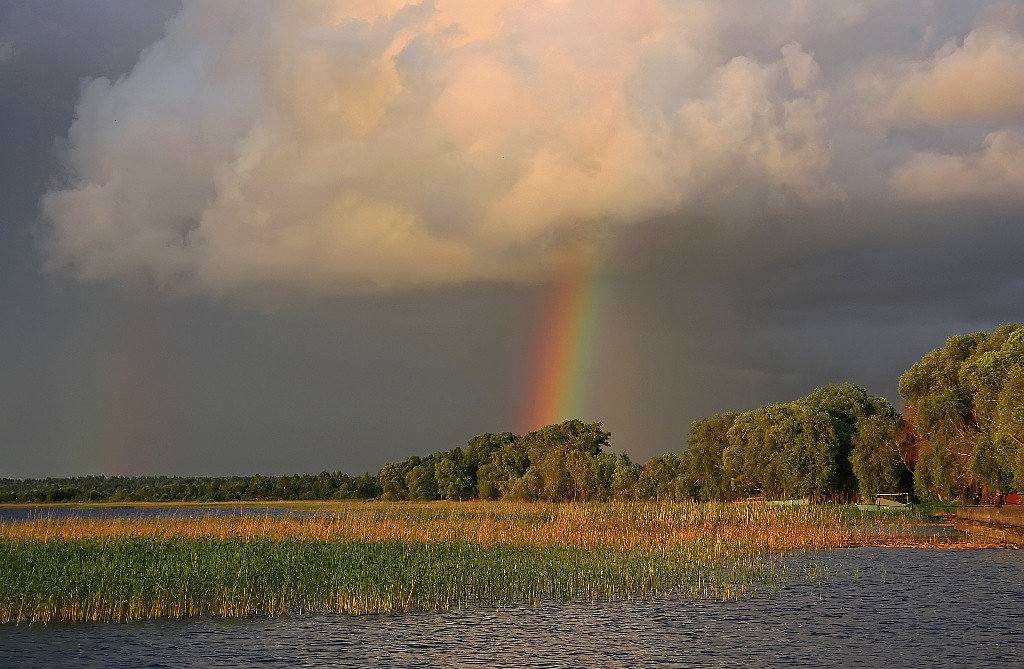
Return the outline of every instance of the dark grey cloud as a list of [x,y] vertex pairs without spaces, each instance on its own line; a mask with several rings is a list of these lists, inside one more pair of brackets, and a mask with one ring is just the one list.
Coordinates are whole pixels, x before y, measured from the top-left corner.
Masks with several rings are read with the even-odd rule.
[[[128,73],[137,60],[140,51],[160,36],[165,22],[181,4],[176,1],[128,3],[99,0],[95,2],[10,0],[0,7],[0,88],[0,133],[7,154],[18,157],[0,162],[0,181],[5,203],[15,203],[22,217],[35,218],[40,183],[45,183],[54,157],[49,147],[56,138],[64,136],[71,121],[80,79],[99,76],[116,78]],[[7,204],[1,215],[11,216],[11,205]]]
[[[643,150],[600,175],[618,198],[575,197],[563,182],[544,197],[514,203],[544,234],[507,246],[499,225],[471,235],[475,219],[459,214],[489,212],[488,185],[523,175],[491,160],[475,175],[457,162],[431,163],[431,150],[484,136],[508,99],[484,98],[462,134],[416,145],[414,132],[436,128],[413,114],[387,142],[363,182],[396,187],[435,164],[444,178],[408,191],[402,205],[425,212],[425,231],[444,231],[446,219],[465,247],[494,242],[501,272],[442,255],[426,280],[392,248],[382,256],[364,255],[340,281],[326,258],[294,254],[275,265],[278,234],[253,245],[254,255],[232,257],[254,199],[215,213],[220,249],[182,284],[179,265],[154,278],[155,247],[102,237],[102,254],[89,258],[111,283],[77,284],[69,274],[45,274],[33,238],[40,197],[84,186],[60,172],[53,146],[72,127],[75,111],[112,144],[69,145],[84,167],[166,145],[111,131],[101,102],[135,113],[162,80],[151,72],[128,75],[178,10],[177,3],[10,2],[0,7],[0,140],[7,149],[0,166],[0,303],[6,316],[0,335],[0,476],[124,473],[222,474],[375,469],[386,461],[459,445],[479,432],[522,429],[535,345],[547,293],[546,265],[515,254],[601,236],[608,284],[592,383],[581,419],[605,421],[616,447],[639,459],[683,447],[689,422],[707,414],[793,399],[830,382],[850,381],[895,401],[898,375],[949,335],[1023,320],[1024,273],[1017,259],[1024,205],[1012,196],[1014,141],[987,151],[986,137],[1017,138],[1023,125],[998,95],[992,107],[954,108],[911,100],[871,118],[872,91],[906,94],[908,81],[942,84],[945,64],[968,67],[984,53],[1013,65],[1021,43],[1019,17],[1008,2],[966,3],[849,2],[844,16],[819,16],[809,3],[779,3],[762,17],[722,2],[706,3],[704,55],[684,70],[672,70],[681,42],[650,55],[633,91],[647,112],[673,110],[708,124],[706,135],[654,134],[693,165],[694,178],[670,183],[678,202],[618,169],[642,164]],[[291,213],[304,240],[303,216],[317,214],[300,199],[329,192],[333,182],[271,183],[290,164],[274,143],[263,169],[275,235]],[[428,39],[403,52],[403,72],[425,86],[434,78],[483,76],[471,59],[449,60]],[[938,165],[960,175],[980,167],[1005,186],[994,195],[963,192],[937,203],[915,196],[945,187],[925,169],[892,180],[901,167]],[[179,27],[179,36],[194,38],[200,25],[237,39],[206,44],[223,57],[249,53],[244,25],[223,21]],[[348,279],[360,272],[406,290],[352,295]],[[142,189],[154,216],[129,222],[129,236],[152,230],[163,201]],[[731,142],[724,117],[746,109],[754,129]],[[238,100],[209,93],[197,102],[209,121]],[[558,206],[601,219],[592,229],[548,215]],[[374,36],[394,38],[396,25],[380,22],[373,33],[348,34],[372,52]],[[548,29],[562,35],[575,17],[570,2],[564,15],[548,17]],[[168,79],[169,110],[186,109],[190,99]],[[83,105],[81,81],[110,80]],[[556,106],[542,110],[568,129],[575,116]],[[798,143],[786,134],[786,112],[800,115]],[[64,233],[77,234],[96,219],[65,220]],[[619,131],[576,144],[604,149]],[[550,146],[561,130],[536,143],[509,143],[512,149]],[[249,135],[254,171],[260,166],[257,136]],[[300,40],[291,56],[310,53],[310,42]],[[745,83],[723,98],[730,76]],[[485,36],[490,28],[484,15],[472,28]],[[162,74],[173,75],[175,59],[164,57]],[[316,83],[314,58],[301,63]],[[279,132],[299,132],[299,117]],[[358,145],[348,157],[362,165]],[[404,17],[413,26],[427,14]]]

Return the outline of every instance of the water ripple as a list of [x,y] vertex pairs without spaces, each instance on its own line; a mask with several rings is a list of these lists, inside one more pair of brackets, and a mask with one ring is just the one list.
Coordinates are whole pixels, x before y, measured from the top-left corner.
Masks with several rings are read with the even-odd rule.
[[775,598],[759,597],[733,602],[663,600],[589,604],[551,604],[539,608],[467,609],[443,612],[358,616],[298,615],[275,619],[156,621],[122,624],[69,624],[0,629],[0,666],[35,667],[288,667],[516,667],[531,668],[672,667],[919,666],[968,667],[1024,664],[1024,635],[1018,622],[1024,617],[1024,552],[869,548],[787,557],[787,584]]

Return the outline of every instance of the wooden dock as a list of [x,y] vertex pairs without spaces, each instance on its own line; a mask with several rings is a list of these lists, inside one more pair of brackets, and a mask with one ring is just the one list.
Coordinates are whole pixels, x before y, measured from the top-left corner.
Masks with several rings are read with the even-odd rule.
[[994,530],[1003,532],[1007,540],[1014,543],[1024,543],[1024,506],[1014,506],[997,508],[993,506],[958,506],[954,525],[956,529],[964,531],[990,531]]

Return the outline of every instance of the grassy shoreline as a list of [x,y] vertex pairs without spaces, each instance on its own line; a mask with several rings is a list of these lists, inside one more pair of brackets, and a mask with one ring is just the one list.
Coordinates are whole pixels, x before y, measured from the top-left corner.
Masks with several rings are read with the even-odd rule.
[[299,610],[358,614],[485,605],[673,596],[730,599],[778,587],[780,553],[869,545],[967,546],[959,539],[865,535],[856,528],[873,523],[912,524],[922,519],[855,512],[842,506],[776,507],[686,503],[557,504],[486,502],[381,503],[347,502],[312,505],[335,516],[257,516],[159,519],[42,519],[0,525],[0,624],[42,623],[52,621],[124,621],[158,617],[278,615]]

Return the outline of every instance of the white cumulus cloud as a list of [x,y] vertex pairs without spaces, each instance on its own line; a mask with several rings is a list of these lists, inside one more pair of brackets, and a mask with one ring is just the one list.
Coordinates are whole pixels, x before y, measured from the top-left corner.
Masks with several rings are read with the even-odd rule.
[[280,289],[315,292],[384,290],[478,280],[533,280],[563,254],[585,245],[608,226],[625,225],[701,200],[727,199],[745,179],[762,186],[773,196],[821,201],[839,194],[828,176],[830,153],[822,114],[827,94],[814,88],[818,65],[795,39],[812,18],[808,4],[796,2],[778,18],[777,44],[766,45],[766,57],[733,54],[720,37],[728,27],[755,21],[735,5],[712,2],[581,0],[479,3],[466,0],[307,2],[188,3],[130,73],[118,80],[95,79],[84,85],[67,141],[66,186],[49,191],[41,203],[49,265],[72,268],[81,280],[148,280],[175,292],[221,296]]
[[979,149],[963,154],[921,152],[893,172],[891,180],[892,187],[905,198],[925,202],[940,202],[984,198],[993,202],[1024,202],[1024,134],[1004,130],[987,134]]
[[890,126],[938,125],[960,122],[978,122],[999,123],[1024,121],[1024,36],[1010,27],[986,24],[973,30],[963,38],[954,38],[947,41],[929,57],[921,60],[895,61],[881,72],[865,76],[861,82],[869,108],[868,117],[875,123]]

